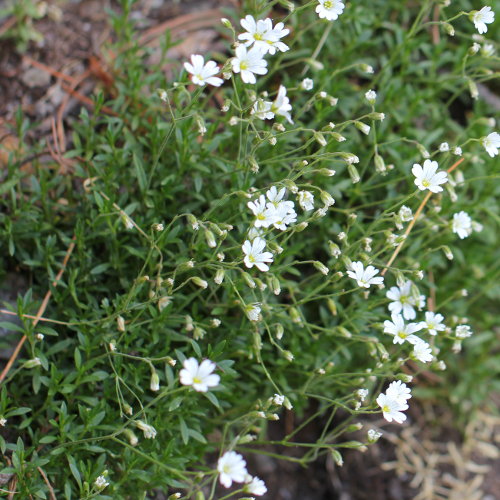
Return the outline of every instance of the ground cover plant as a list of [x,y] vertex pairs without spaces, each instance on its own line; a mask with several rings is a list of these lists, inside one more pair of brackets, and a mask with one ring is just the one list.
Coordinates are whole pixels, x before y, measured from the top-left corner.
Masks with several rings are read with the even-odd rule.
[[[451,400],[460,416],[482,405],[498,384],[494,301],[500,297],[498,253],[498,155],[500,144],[493,94],[498,90],[498,31],[493,6],[465,1],[406,2],[379,0],[369,3],[316,0],[304,3],[248,0],[220,21],[224,50],[171,62],[169,75],[162,69],[167,50],[178,42],[167,35],[161,48],[163,59],[145,65],[150,50],[139,43],[131,12],[133,2],[126,0],[109,14],[115,37],[108,50],[115,83],[95,94],[92,109],[83,108],[74,128],[71,149],[50,167],[35,160],[43,144],[31,145],[33,170],[22,169],[26,157],[10,153],[1,189],[3,269],[27,274],[31,287],[10,311],[21,323],[3,321],[18,344],[1,374],[0,441],[7,487],[21,498],[147,498],[157,489],[175,499],[247,498],[266,495],[266,485],[247,464],[248,456],[268,453],[267,444],[301,448],[300,465],[328,454],[341,467],[343,447],[363,449],[381,437],[379,431],[368,427],[363,441],[350,439],[349,432],[359,429],[359,420],[373,414],[403,425],[413,393]],[[296,424],[279,443],[270,441],[266,427],[287,412],[293,413]],[[298,441],[299,431],[315,418],[324,428],[314,443]],[[19,112],[16,132],[21,142],[33,125]],[[448,383],[430,388],[422,373],[440,373]]]

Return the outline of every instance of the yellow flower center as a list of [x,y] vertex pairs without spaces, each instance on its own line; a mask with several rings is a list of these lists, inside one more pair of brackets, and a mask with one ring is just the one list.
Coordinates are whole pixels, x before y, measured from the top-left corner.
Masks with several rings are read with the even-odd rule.
[[255,263],[255,257],[253,255],[249,255],[248,259],[249,259],[250,262]]
[[198,377],[193,377],[193,383],[196,384],[201,384],[202,382],[202,380]]
[[333,2],[328,0],[324,2],[324,7],[327,9],[332,9],[333,7]]
[[430,183],[427,179],[422,181],[422,185],[425,187],[429,187],[430,185]]
[[244,61],[240,62],[240,68],[241,70],[245,70],[248,69],[248,63]]
[[383,412],[390,413],[390,409],[388,405],[384,405],[382,408]]
[[255,33],[254,35],[254,39],[257,41],[261,41],[263,38],[262,34],[260,33]]
[[408,303],[408,298],[409,300],[408,296],[401,296],[400,298],[400,302],[401,304],[405,304]]
[[397,335],[398,335],[399,338],[405,339],[408,335],[407,333],[403,331],[399,331]]

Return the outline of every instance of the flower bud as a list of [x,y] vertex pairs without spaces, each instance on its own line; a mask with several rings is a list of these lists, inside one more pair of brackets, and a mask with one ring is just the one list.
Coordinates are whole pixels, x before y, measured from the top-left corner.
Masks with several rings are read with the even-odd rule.
[[256,288],[256,284],[255,282],[249,274],[245,272],[242,272],[242,276],[248,287],[249,286],[251,288]]
[[360,181],[360,177],[358,172],[356,168],[353,164],[348,164],[347,167],[349,174],[353,183],[357,183]]
[[276,338],[279,340],[281,340],[283,336],[284,332],[284,326],[283,328],[282,324],[277,324],[276,329]]
[[217,245],[214,235],[211,230],[205,230],[205,236],[207,243],[210,248],[215,248]]
[[318,261],[314,261],[313,264],[314,267],[320,272],[325,275],[328,275],[329,271],[328,267],[326,266],[322,263]]
[[327,142],[323,134],[319,132],[315,132],[314,135],[315,140],[323,147],[327,145]]
[[371,127],[368,125],[364,123],[359,121],[355,121],[354,124],[356,128],[358,128],[363,134],[367,135],[370,133]]
[[37,357],[27,361],[24,363],[23,367],[29,369],[39,366],[41,366],[41,360]]
[[150,385],[150,390],[156,392],[157,390],[158,392],[160,387],[159,384],[159,377],[156,371],[153,371],[151,376]]
[[220,285],[223,281],[225,276],[225,272],[224,269],[221,268],[217,270],[217,271],[214,278],[214,282],[218,285]]
[[327,299],[327,304],[328,308],[333,316],[336,316],[337,314],[337,307],[334,301],[330,298]]
[[450,23],[444,22],[442,23],[445,31],[449,36],[453,36],[455,35],[455,31],[453,26]]
[[125,322],[123,317],[122,316],[118,316],[117,319],[117,327],[118,331],[123,332],[125,331]]
[[196,276],[192,278],[192,280],[195,284],[201,288],[205,289],[208,287],[208,283],[207,281],[202,279],[199,277]]
[[329,193],[325,191],[321,191],[320,197],[325,206],[325,207],[329,207],[335,204],[335,200],[334,199]]

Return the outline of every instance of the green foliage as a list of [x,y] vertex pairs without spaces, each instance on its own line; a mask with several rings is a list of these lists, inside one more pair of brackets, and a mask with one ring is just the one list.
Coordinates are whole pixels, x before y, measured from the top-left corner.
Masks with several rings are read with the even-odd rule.
[[[214,498],[217,478],[214,456],[232,448],[258,453],[267,442],[266,425],[281,408],[268,398],[281,393],[300,419],[312,403],[327,424],[316,443],[304,443],[303,465],[327,452],[340,461],[338,448],[362,446],[344,435],[358,415],[380,413],[375,400],[386,380],[407,379],[402,370],[410,352],[383,333],[383,321],[390,319],[384,290],[359,288],[345,273],[351,261],[361,261],[383,270],[395,248],[391,240],[399,209],[405,204],[415,212],[426,194],[415,189],[411,166],[421,162],[424,149],[446,170],[460,157],[437,149],[442,141],[462,148],[465,160],[452,175],[453,185],[440,194],[433,195],[385,277],[386,289],[410,278],[445,317],[449,330],[429,339],[438,358],[428,365],[413,363],[410,370],[437,370],[442,359],[448,367],[440,387],[428,388],[420,378],[415,390],[455,404],[460,415],[483,404],[499,381],[492,382],[499,354],[493,351],[497,334],[495,301],[499,299],[498,204],[498,158],[489,158],[479,140],[493,131],[486,102],[470,98],[471,81],[484,84],[499,76],[499,57],[469,53],[474,25],[462,16],[454,22],[456,37],[449,37],[441,24],[429,22],[440,2],[424,1],[409,7],[407,2],[376,0],[368,8],[354,1],[336,22],[319,21],[312,2],[291,13],[278,9],[272,17],[290,26],[289,51],[268,58],[270,70],[253,86],[244,84],[237,74],[221,88],[192,86],[179,62],[175,65],[178,82],[167,81],[160,65],[145,66],[146,50],[138,45],[127,2],[110,20],[118,38],[115,47],[116,98],[96,94],[93,112],[83,109],[73,134],[74,148],[66,155],[74,164],[73,177],[35,163],[35,173],[24,173],[19,168],[23,159],[12,156],[1,189],[1,237],[3,269],[14,269],[28,278],[30,289],[15,305],[22,324],[3,323],[16,336],[28,337],[21,355],[2,385],[0,415],[8,421],[0,441],[5,473],[16,474],[19,497],[49,498],[49,489],[39,470],[45,471],[58,498],[142,498],[155,488],[182,493],[182,498]],[[286,187],[289,201],[296,191],[312,191],[317,211],[299,212],[298,221],[285,231],[266,230],[266,241],[275,258],[267,273],[245,268],[241,246],[254,219],[246,205],[273,186]],[[221,382],[205,394],[178,383],[181,364],[190,357],[215,361]],[[281,83],[288,88],[294,126],[277,116],[275,122],[258,120],[249,113],[257,93],[267,91],[273,99]],[[451,231],[452,215],[463,210],[484,227],[463,240]],[[275,2],[248,2],[244,13],[232,13],[234,22],[247,12],[264,19]],[[451,329],[466,317],[474,332],[458,355],[459,342]],[[440,21],[470,7],[469,1],[456,2],[440,12]],[[53,293],[42,322],[32,322],[48,289]],[[52,285],[72,240],[75,246],[58,286]],[[261,320],[249,321],[247,308],[261,303]],[[22,141],[30,124],[19,115],[17,132]],[[376,104],[369,104],[363,96],[368,89],[377,90]],[[314,80],[314,90],[299,88],[304,76]],[[369,388],[370,396],[361,405],[356,390]],[[157,438],[147,439],[143,426],[154,426]],[[160,390],[149,389],[152,375],[159,378]],[[327,193],[337,202],[322,212]],[[95,481],[101,475],[110,483],[102,490]],[[368,136],[359,131],[361,122],[371,127]],[[228,54],[213,54],[223,66]],[[333,420],[340,408],[344,411],[342,421]],[[453,252],[454,260],[446,259],[446,246]],[[495,25],[487,33],[494,41]]]

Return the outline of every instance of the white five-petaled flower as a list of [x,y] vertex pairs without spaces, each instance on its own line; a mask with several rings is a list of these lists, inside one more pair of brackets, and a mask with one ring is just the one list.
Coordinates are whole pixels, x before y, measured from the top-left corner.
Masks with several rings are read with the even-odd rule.
[[259,270],[264,272],[269,270],[269,266],[265,263],[269,263],[273,262],[273,257],[272,253],[263,251],[265,248],[266,244],[265,240],[257,236],[252,242],[248,240],[245,241],[242,247],[243,253],[245,254],[244,261],[246,267],[250,268],[255,265]]
[[273,103],[270,101],[266,101],[262,99],[257,99],[254,103],[252,107],[251,114],[262,120],[270,119],[274,119],[274,113],[272,110]]
[[267,74],[267,62],[263,58],[263,51],[258,47],[253,47],[249,50],[242,44],[235,49],[236,56],[231,61],[233,73],[241,73],[241,77],[244,83],[256,84],[256,79],[255,74],[262,75]]
[[273,224],[276,219],[275,211],[273,208],[269,208],[266,204],[266,200],[264,195],[260,195],[258,199],[254,201],[248,202],[247,205],[255,216],[254,226],[257,228],[263,227],[266,228]]
[[218,459],[217,469],[220,475],[219,480],[222,485],[227,488],[231,487],[233,481],[239,483],[243,483],[247,476],[246,462],[241,455],[233,451],[228,451]]
[[218,386],[220,379],[219,375],[211,373],[216,369],[216,364],[207,359],[203,360],[200,365],[195,358],[188,358],[183,363],[183,368],[179,374],[181,384],[186,385],[191,385],[197,392],[207,392],[210,387]]
[[387,395],[388,394],[381,393],[377,398],[376,402],[382,408],[383,416],[388,422],[392,422],[393,420],[398,423],[403,423],[406,419],[406,415],[401,411],[408,409],[408,405],[397,400]]
[[246,312],[247,316],[250,321],[258,321],[261,311],[260,303],[254,303],[247,306],[246,307]]
[[374,104],[377,98],[377,95],[375,91],[371,89],[365,93],[365,97],[367,101],[371,104]]
[[422,329],[421,323],[411,323],[405,324],[404,320],[401,314],[391,314],[392,321],[386,320],[384,322],[384,332],[393,335],[393,344],[402,344],[406,341],[412,344],[414,344],[420,340],[418,336],[412,335],[416,332]]
[[389,386],[386,391],[386,395],[401,403],[406,404],[408,400],[412,397],[410,388],[406,384],[399,380],[391,382]]
[[311,192],[307,191],[298,191],[297,196],[299,204],[304,211],[309,211],[314,209],[314,196]]
[[191,55],[191,63],[187,62],[183,63],[185,68],[192,76],[192,82],[197,85],[201,86],[208,84],[218,87],[223,84],[223,79],[214,76],[219,72],[219,68],[214,61],[210,60],[206,64],[202,55]]
[[385,296],[391,300],[392,300],[388,307],[392,314],[398,314],[402,311],[405,319],[410,320],[416,318],[416,313],[414,308],[417,304],[417,302],[411,293],[412,281],[407,281],[400,287],[391,287]]
[[471,11],[471,19],[479,33],[481,34],[486,33],[488,29],[486,25],[494,22],[495,15],[490,6],[484,6],[481,10],[477,11]]
[[472,335],[472,331],[469,325],[458,325],[455,329],[455,333],[456,337],[462,339],[470,337]]
[[427,189],[434,193],[443,192],[443,188],[439,185],[446,183],[448,179],[447,176],[447,172],[443,171],[436,172],[439,166],[437,162],[427,159],[422,166],[418,164],[414,164],[412,168],[412,172],[415,177],[415,183],[420,190],[424,190]]
[[363,263],[359,261],[352,263],[351,270],[347,270],[347,275],[353,279],[357,281],[358,286],[369,289],[370,285],[378,285],[383,283],[384,279],[382,276],[374,276],[380,272],[373,266],[369,265],[365,270]]
[[287,226],[297,221],[297,215],[294,209],[285,204],[289,202],[281,202],[278,206],[275,211],[276,220],[273,224],[275,228],[283,231],[287,229]]
[[309,78],[304,78],[300,84],[300,88],[307,91],[312,90],[314,86],[314,82],[313,80]]
[[267,488],[263,480],[262,480],[256,476],[253,477],[247,474],[246,483],[243,488],[244,492],[255,495],[260,496],[264,495],[267,492]]
[[481,140],[482,145],[490,156],[493,157],[499,154],[500,144],[500,133],[494,132],[488,135]]
[[320,18],[325,19],[332,21],[338,19],[339,15],[341,15],[345,7],[344,3],[339,0],[318,0],[318,4],[316,7],[316,12]]
[[453,232],[457,234],[461,240],[470,235],[472,231],[472,221],[469,215],[464,211],[459,212],[453,215],[452,228]]
[[432,350],[429,344],[423,340],[419,339],[419,341],[414,344],[413,354],[416,359],[424,363],[432,361],[433,357]]
[[439,151],[442,152],[448,152],[450,148],[449,149],[449,144],[446,142],[444,142],[439,145]]
[[435,336],[438,331],[444,331],[446,327],[443,323],[444,319],[443,315],[434,313],[434,312],[427,311],[425,314],[425,321],[421,322],[422,329],[427,329],[429,334]]
[[292,124],[294,123],[289,112],[293,109],[289,102],[289,98],[286,95],[287,89],[282,85],[280,85],[278,93],[273,103],[272,102],[271,110],[274,114],[282,116],[286,118],[288,122]]
[[243,41],[244,45],[248,47],[254,44],[254,47],[258,47],[265,55],[268,51],[273,56],[277,50],[283,52],[289,50],[288,46],[279,40],[289,34],[289,29],[284,29],[284,25],[281,21],[273,28],[271,19],[267,18],[263,20],[255,20],[253,16],[248,15],[240,21],[241,26],[248,31],[239,35],[238,39]]

